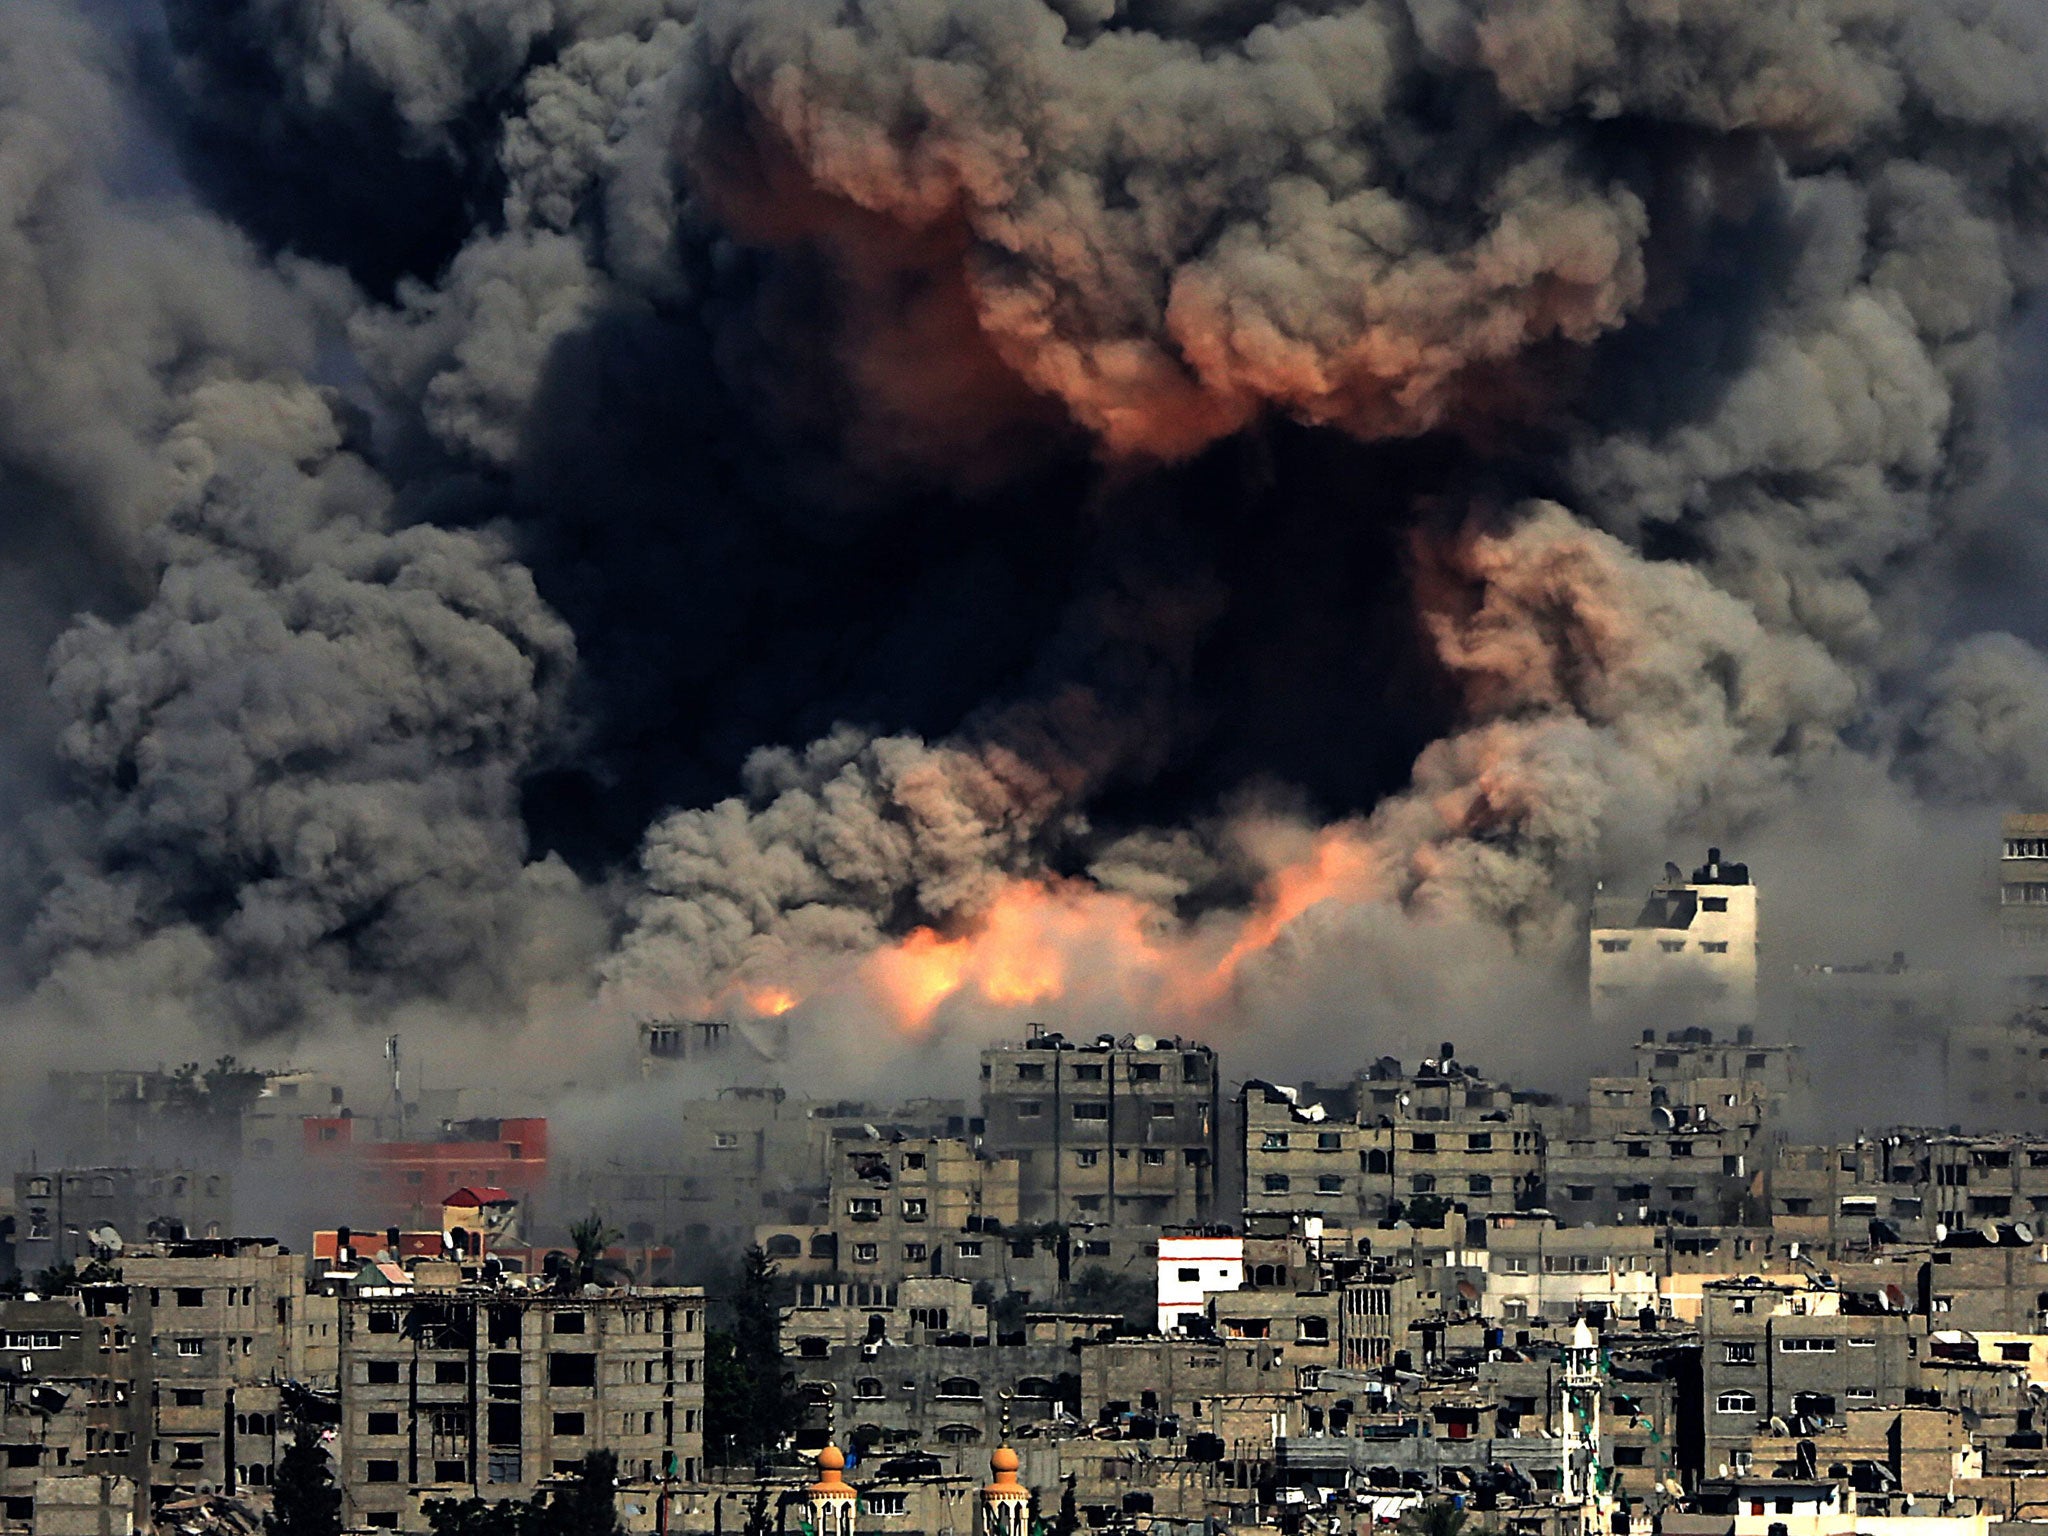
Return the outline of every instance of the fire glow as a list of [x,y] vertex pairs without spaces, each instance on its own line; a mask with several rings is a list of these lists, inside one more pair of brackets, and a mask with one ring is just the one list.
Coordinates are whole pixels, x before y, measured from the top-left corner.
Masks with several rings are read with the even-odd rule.
[[[1000,1010],[1068,1003],[1107,1009],[1163,1026],[1197,1025],[1227,1004],[1245,964],[1272,950],[1298,920],[1328,903],[1358,904],[1383,895],[1375,852],[1355,826],[1323,829],[1293,861],[1282,863],[1263,881],[1258,900],[1248,912],[1185,924],[1142,900],[1076,880],[1020,879],[1009,882],[970,928],[951,934],[923,926],[863,958],[853,969],[809,994],[853,992],[887,1016],[899,1031],[916,1036],[929,1030],[945,1006],[961,1000]],[[806,1000],[785,986],[748,992],[748,1003],[758,1015],[781,1016]]]

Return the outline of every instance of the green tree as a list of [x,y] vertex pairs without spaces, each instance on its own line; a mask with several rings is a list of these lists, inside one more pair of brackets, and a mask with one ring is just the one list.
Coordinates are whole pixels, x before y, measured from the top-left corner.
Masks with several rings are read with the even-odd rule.
[[731,1329],[710,1331],[706,1338],[705,1443],[708,1455],[722,1465],[742,1464],[776,1449],[801,1421],[803,1409],[790,1374],[784,1369],[780,1339],[780,1308],[775,1285],[776,1269],[757,1245],[745,1250],[737,1283],[730,1300]]
[[1075,1478],[1070,1474],[1064,1480],[1060,1501],[1053,1525],[1053,1536],[1075,1536],[1080,1527]]
[[1101,1265],[1091,1265],[1074,1276],[1067,1288],[1068,1300],[1079,1309],[1117,1313],[1135,1328],[1149,1328],[1156,1320],[1155,1288],[1142,1279],[1129,1274],[1118,1274]]
[[1423,1502],[1400,1517],[1399,1528],[1408,1536],[1459,1536],[1468,1521],[1467,1512],[1448,1499],[1434,1499]]
[[589,1452],[564,1484],[538,1492],[531,1501],[431,1500],[423,1508],[434,1536],[625,1536],[616,1509],[617,1460],[611,1451]]
[[552,1491],[543,1506],[536,1500],[536,1536],[625,1536],[616,1510],[617,1458],[609,1449],[587,1452],[568,1483]]
[[605,1251],[623,1236],[617,1229],[609,1227],[595,1210],[588,1217],[571,1225],[570,1236],[574,1254],[571,1272],[573,1283],[578,1286],[602,1282],[606,1275],[617,1271],[617,1266],[605,1258]]
[[340,1536],[342,1494],[332,1475],[329,1460],[316,1428],[300,1423],[278,1466],[273,1491],[273,1510],[263,1518],[267,1536]]

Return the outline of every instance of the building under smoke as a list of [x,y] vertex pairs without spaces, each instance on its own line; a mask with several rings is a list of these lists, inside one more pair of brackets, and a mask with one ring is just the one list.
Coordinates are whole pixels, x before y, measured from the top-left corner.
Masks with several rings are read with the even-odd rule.
[[1757,1022],[1758,941],[1758,896],[1746,864],[1723,861],[1716,847],[1686,881],[1677,865],[1666,863],[1664,878],[1640,904],[1624,897],[1596,897],[1590,941],[1592,1018],[1600,1026],[1667,1020],[1727,1029]]

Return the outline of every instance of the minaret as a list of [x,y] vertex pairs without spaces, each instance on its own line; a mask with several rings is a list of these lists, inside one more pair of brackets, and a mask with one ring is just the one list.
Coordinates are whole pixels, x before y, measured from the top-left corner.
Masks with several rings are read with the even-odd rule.
[[1021,1463],[1019,1454],[1005,1445],[993,1451],[990,1460],[994,1480],[982,1490],[981,1536],[1028,1536],[1030,1520],[1030,1492],[1019,1483],[1018,1472]]
[[845,1456],[836,1446],[828,1444],[820,1452],[817,1459],[820,1479],[808,1489],[808,1510],[811,1529],[815,1536],[853,1536],[857,1504],[857,1491],[843,1479]]
[[1587,1533],[1601,1530],[1600,1514],[1606,1500],[1606,1478],[1600,1465],[1602,1370],[1599,1347],[1583,1316],[1575,1322],[1570,1344],[1564,1349],[1563,1396],[1562,1476],[1560,1505],[1580,1510],[1579,1529]]

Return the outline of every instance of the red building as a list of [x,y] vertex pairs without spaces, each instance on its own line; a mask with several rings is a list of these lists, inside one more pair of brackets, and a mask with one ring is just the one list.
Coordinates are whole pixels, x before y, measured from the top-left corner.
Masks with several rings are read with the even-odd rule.
[[548,1162],[548,1125],[545,1118],[480,1119],[453,1123],[431,1141],[376,1141],[371,1122],[345,1117],[306,1117],[301,1126],[308,1157],[349,1166],[355,1176],[346,1196],[350,1210],[374,1218],[374,1231],[393,1225],[410,1230],[425,1229],[440,1221],[442,1199],[450,1190],[470,1186],[504,1191],[526,1203],[545,1186]]

